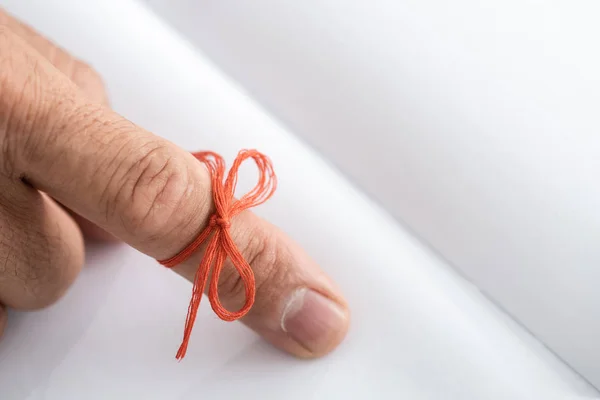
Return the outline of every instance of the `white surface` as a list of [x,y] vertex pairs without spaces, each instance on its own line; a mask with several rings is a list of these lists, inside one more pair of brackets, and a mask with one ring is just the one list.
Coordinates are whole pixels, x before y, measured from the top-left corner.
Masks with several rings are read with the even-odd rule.
[[402,220],[537,336],[596,385],[600,385],[600,290],[600,183],[600,54],[598,50],[600,3],[596,1],[542,0],[380,0],[373,2],[340,0],[296,1],[266,0],[219,1],[215,0],[149,0],[154,7],[291,128],[344,171],[397,218]]
[[240,147],[258,147],[273,158],[282,185],[270,203],[256,210],[293,235],[323,266],[346,292],[353,311],[353,325],[347,341],[331,357],[313,362],[295,360],[272,349],[239,324],[223,324],[212,316],[208,307],[202,307],[186,361],[177,364],[174,357],[186,311],[190,285],[129,248],[90,249],[86,271],[67,297],[56,306],[38,313],[12,314],[6,337],[0,344],[0,387],[1,399],[170,399],[207,398],[234,399],[242,396],[265,399],[502,399],[566,399],[592,392],[534,341],[493,308],[474,288],[467,284],[313,154],[234,87],[203,58],[182,42],[138,3],[124,0],[81,1],[43,0],[24,2],[18,0],[1,2],[62,45],[93,63],[106,79],[117,111],[190,149],[211,148],[231,158]]

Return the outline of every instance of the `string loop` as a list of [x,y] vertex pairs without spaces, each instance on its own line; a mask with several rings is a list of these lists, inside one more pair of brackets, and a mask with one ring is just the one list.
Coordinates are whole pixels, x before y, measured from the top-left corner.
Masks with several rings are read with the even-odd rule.
[[[220,155],[209,151],[192,153],[200,162],[204,163],[210,174],[215,212],[210,218],[208,224],[193,242],[172,258],[158,262],[166,267],[171,268],[185,261],[204,243],[209,240],[205,254],[199,265],[195,275],[192,293],[185,324],[183,339],[177,354],[177,359],[181,360],[185,356],[202,295],[208,282],[208,295],[212,310],[224,321],[234,321],[246,315],[253,305],[256,291],[254,274],[250,266],[243,257],[232,239],[229,231],[232,218],[245,210],[263,203],[273,195],[277,185],[277,179],[269,158],[256,150],[242,150],[238,154],[229,172],[225,176],[225,162]],[[246,299],[244,305],[237,311],[228,311],[220,302],[218,291],[218,282],[224,263],[228,257],[244,282]],[[237,200],[234,197],[239,167],[246,159],[252,159],[258,167],[258,181],[254,188]],[[208,280],[211,267],[210,282]]]

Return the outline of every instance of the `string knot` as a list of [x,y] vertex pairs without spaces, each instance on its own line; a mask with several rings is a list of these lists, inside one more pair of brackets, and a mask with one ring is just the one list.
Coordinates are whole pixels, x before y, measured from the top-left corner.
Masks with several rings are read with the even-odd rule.
[[[250,266],[233,242],[229,232],[231,218],[245,210],[263,203],[271,197],[276,189],[277,181],[270,159],[256,150],[242,150],[238,154],[228,174],[225,174],[225,164],[221,156],[213,152],[201,152],[192,154],[207,167],[211,178],[213,197],[216,212],[210,218],[209,223],[196,239],[179,253],[168,260],[159,261],[162,265],[171,268],[185,261],[205,242],[210,238],[194,279],[192,295],[188,309],[182,343],[177,353],[177,359],[181,360],[185,355],[199,305],[207,283],[209,291],[208,296],[213,310],[222,320],[229,321],[237,320],[247,314],[253,304],[256,290],[254,274]],[[232,312],[223,307],[220,301],[218,291],[218,282],[224,263],[228,257],[237,270],[245,286],[246,301],[240,310]],[[258,166],[258,182],[254,188],[238,200],[233,198],[237,181],[237,175],[240,165],[250,157]],[[212,266],[212,274],[209,273]]]
[[220,217],[216,214],[214,214],[210,219],[209,225],[212,226],[219,226],[223,229],[229,229],[231,225],[229,219],[224,218]]

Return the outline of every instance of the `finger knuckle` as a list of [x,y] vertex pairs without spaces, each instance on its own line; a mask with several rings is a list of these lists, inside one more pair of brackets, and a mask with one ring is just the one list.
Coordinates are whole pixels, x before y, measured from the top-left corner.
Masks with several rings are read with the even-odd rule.
[[107,101],[106,97],[104,81],[99,73],[92,67],[88,64],[78,59],[73,59],[71,64],[72,66],[68,77],[92,100],[98,102],[103,103]]
[[130,166],[127,171],[116,183],[115,195],[113,199],[108,202],[107,219],[113,219],[118,215],[121,219],[127,233],[133,237],[142,238],[146,242],[154,242],[169,234],[184,222],[187,216],[184,212],[193,190],[193,186],[187,171],[186,165],[177,158],[171,156],[169,149],[159,144],[150,144],[141,150],[127,162]]

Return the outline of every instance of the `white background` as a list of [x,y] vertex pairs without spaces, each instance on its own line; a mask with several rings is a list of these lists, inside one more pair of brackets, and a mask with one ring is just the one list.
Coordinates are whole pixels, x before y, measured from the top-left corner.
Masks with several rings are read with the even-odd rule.
[[207,148],[222,152],[229,160],[240,147],[258,147],[274,159],[281,185],[274,199],[257,211],[295,237],[337,282],[346,294],[353,312],[353,324],[346,342],[332,356],[314,362],[298,361],[269,347],[239,324],[226,324],[216,320],[208,307],[202,307],[188,355],[182,364],[174,360],[187,307],[190,285],[143,255],[126,248],[89,248],[86,270],[73,289],[58,305],[38,313],[11,314],[7,334],[0,344],[0,395],[2,399],[171,399],[186,398],[339,399],[568,399],[578,394],[592,396],[592,390],[559,364],[545,349],[491,305],[473,286],[469,285],[351,185],[235,87],[206,60],[136,2],[121,0],[88,1],[14,1],[1,3],[77,55],[91,62],[105,77],[115,108],[131,119],[189,149]]
[[600,294],[600,49],[600,3],[596,1],[544,0],[383,0],[369,1],[325,0],[290,1],[272,0],[149,0],[156,10],[186,35],[298,135],[315,147],[397,218],[403,222],[552,349],[595,384],[600,386]]

